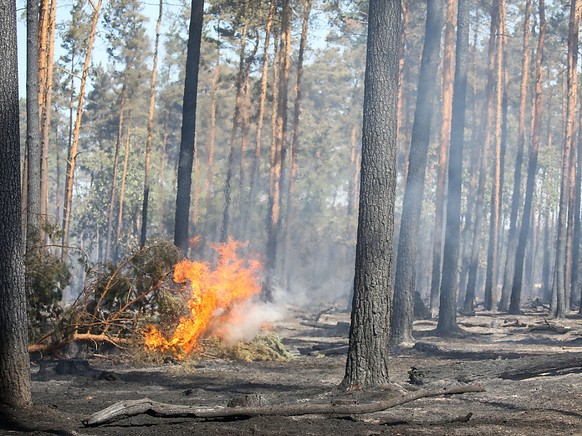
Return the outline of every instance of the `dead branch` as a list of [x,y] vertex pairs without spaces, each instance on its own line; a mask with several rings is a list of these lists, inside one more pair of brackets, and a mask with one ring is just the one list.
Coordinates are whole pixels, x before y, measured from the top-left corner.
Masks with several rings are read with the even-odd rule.
[[438,396],[478,392],[486,391],[481,385],[466,385],[442,390],[421,390],[398,397],[366,404],[339,404],[305,403],[250,407],[224,407],[204,408],[182,405],[176,405],[157,402],[147,398],[118,402],[107,408],[95,413],[82,423],[86,426],[97,426],[110,423],[125,418],[145,414],[157,417],[170,418],[229,418],[246,418],[254,416],[294,416],[318,414],[340,416],[372,413],[381,411],[422,398]]
[[92,341],[101,343],[106,342],[111,344],[117,347],[121,347],[122,344],[127,344],[131,341],[121,338],[117,338],[109,336],[103,333],[99,334],[83,333],[75,333],[71,336],[59,341],[47,344],[30,344],[28,347],[28,353],[38,352],[42,352],[44,353],[57,351],[70,343],[78,341]]

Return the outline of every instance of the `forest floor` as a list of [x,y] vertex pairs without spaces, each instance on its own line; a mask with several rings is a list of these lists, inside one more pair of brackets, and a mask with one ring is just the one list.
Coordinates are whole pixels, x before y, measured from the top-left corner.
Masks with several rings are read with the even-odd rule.
[[[393,353],[390,364],[391,388],[380,391],[346,393],[338,389],[345,367],[349,314],[332,308],[314,315],[289,307],[286,319],[273,327],[294,358],[281,362],[242,362],[203,356],[194,363],[159,365],[139,363],[133,358],[117,354],[88,356],[75,371],[55,371],[53,363],[32,362],[33,407],[24,411],[0,409],[0,434],[69,435],[247,435],[368,435],[391,434],[414,435],[543,435],[582,434],[582,319],[549,320],[541,310],[521,316],[480,312],[475,316],[458,318],[464,333],[453,339],[434,336],[435,321],[419,321],[415,323],[416,344]],[[225,406],[232,398],[252,394],[268,405],[313,403],[366,404],[421,389],[438,390],[467,384],[481,384],[485,392],[424,398],[376,413],[353,415],[312,415],[284,417],[261,416],[241,419],[170,418],[138,415],[97,427],[85,427],[82,422],[92,414],[122,400],[147,398],[164,403],[209,407]]]

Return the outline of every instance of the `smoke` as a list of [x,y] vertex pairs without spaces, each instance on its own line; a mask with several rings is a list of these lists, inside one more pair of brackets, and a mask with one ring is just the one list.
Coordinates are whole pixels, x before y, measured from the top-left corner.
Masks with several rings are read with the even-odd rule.
[[227,315],[223,321],[213,328],[213,332],[222,338],[223,342],[227,347],[231,347],[235,344],[240,341],[252,340],[262,328],[268,328],[270,324],[284,319],[285,312],[283,308],[272,304],[259,301],[253,299],[234,304],[229,310]]

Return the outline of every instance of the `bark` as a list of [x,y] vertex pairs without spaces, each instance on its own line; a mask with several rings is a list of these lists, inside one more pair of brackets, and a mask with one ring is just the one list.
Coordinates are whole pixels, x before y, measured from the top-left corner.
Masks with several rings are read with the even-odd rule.
[[160,31],[163,14],[163,0],[159,0],[159,11],[155,31],[155,38],[152,70],[150,86],[150,93],[148,113],[147,133],[145,157],[144,191],[143,195],[142,216],[140,239],[140,249],[145,246],[147,235],[149,196],[150,190],[150,177],[151,155],[153,136],[153,123],[155,108],[155,100],[157,76],[157,67]]
[[458,266],[460,246],[460,228],[462,165],[465,119],[465,103],[467,83],[467,62],[469,29],[468,17],[469,13],[467,0],[458,0],[456,61],[451,132],[448,173],[448,189],[446,223],[443,263],[443,271],[440,294],[440,309],[437,330],[438,334],[447,335],[453,333],[458,329],[456,318],[457,291],[459,282],[458,271]]
[[158,417],[172,418],[181,417],[204,419],[229,418],[234,419],[243,419],[255,416],[298,416],[312,414],[339,415],[340,416],[375,413],[423,398],[447,395],[485,392],[484,388],[479,385],[469,385],[439,390],[421,390],[392,399],[377,401],[367,404],[352,404],[348,405],[331,403],[314,403],[306,402],[298,404],[284,404],[268,406],[254,406],[205,408],[183,405],[177,405],[157,402],[147,398],[117,402],[107,408],[95,413],[82,423],[86,426],[93,427],[111,423],[126,418],[142,414],[146,414]]
[[523,34],[523,50],[522,55],[519,109],[517,149],[514,173],[514,179],[511,206],[510,223],[508,239],[508,246],[504,271],[503,287],[499,310],[503,311],[508,310],[509,300],[511,292],[515,261],[515,257],[518,240],[517,223],[518,216],[522,200],[521,191],[521,180],[524,150],[525,146],[525,130],[528,90],[530,56],[529,55],[529,44],[531,32],[530,23],[530,18],[531,0],[526,0]]
[[38,50],[39,28],[39,3],[35,0],[27,0],[27,58],[26,81],[27,135],[26,134],[27,166],[26,181],[27,185],[26,208],[26,231],[25,236],[27,253],[39,244],[40,230],[41,197],[40,188],[41,151],[39,100],[39,55]]
[[428,0],[424,43],[417,90],[417,97],[408,165],[408,172],[402,208],[402,214],[398,244],[398,251],[395,276],[393,310],[391,323],[392,327],[392,343],[413,342],[412,331],[416,268],[418,234],[420,226],[420,217],[424,192],[424,183],[434,102],[438,72],[441,35],[443,23],[443,3],[439,0]]
[[535,178],[537,170],[537,163],[541,131],[541,122],[543,106],[543,53],[545,41],[546,26],[545,17],[545,5],[543,0],[540,0],[538,8],[539,12],[539,35],[536,58],[536,74],[532,138],[530,145],[524,206],[521,222],[518,244],[516,249],[514,275],[510,300],[509,312],[513,314],[519,314],[522,289],[523,272],[525,260],[525,254],[532,210],[533,199],[535,192]]
[[102,0],[98,0],[97,5],[90,0],[93,10],[90,34],[87,43],[87,49],[82,72],[77,107],[74,130],[71,145],[68,153],[63,212],[63,223],[62,254],[64,258],[69,243],[70,221],[75,168],[78,151],[78,145],[82,118],[85,89],[97,25],[102,4]]
[[566,275],[567,247],[567,218],[568,200],[570,193],[570,163],[572,150],[575,140],[574,129],[577,113],[576,101],[577,91],[577,60],[578,56],[577,49],[578,45],[580,21],[579,8],[580,0],[571,1],[568,38],[567,92],[565,132],[563,145],[559,208],[558,212],[557,231],[556,258],[552,291],[557,302],[551,305],[550,312],[551,316],[560,318],[565,316],[566,308]]
[[196,114],[198,83],[198,78],[203,20],[204,0],[192,0],[187,54],[183,104],[183,115],[178,170],[175,221],[174,244],[186,254],[188,250],[189,240],[189,215],[192,179],[192,171],[194,155],[194,143],[196,127]]
[[0,242],[0,319],[0,404],[5,404],[15,407],[24,407],[31,404],[31,390],[29,357],[26,349],[27,343],[27,319],[24,275],[21,209],[20,141],[19,116],[16,2],[12,0],[0,0],[0,50],[2,57],[0,64],[0,187]]
[[[398,92],[398,123],[397,130],[399,138],[401,137],[403,116],[404,100],[404,75],[407,56],[408,58],[408,45],[407,43],[409,30],[410,10],[410,4],[412,0],[405,0],[401,2],[402,12],[402,28],[400,46],[399,69],[399,82],[400,84]],[[408,159],[404,159],[403,177],[406,181],[406,167]],[[400,143],[407,143],[404,141],[400,141]]]
[[361,178],[354,284],[349,345],[345,376],[341,386],[348,389],[381,386],[388,383],[388,341],[390,337],[390,315],[392,303],[392,254],[396,176],[398,68],[401,18],[399,0],[371,0],[369,6],[368,29],[363,118]]
[[434,231],[430,302],[430,306],[435,314],[438,306],[438,302],[441,278],[443,238],[444,209],[446,209],[445,196],[446,175],[451,122],[455,62],[454,55],[457,0],[448,0],[447,4],[445,25],[444,48],[441,115],[441,122],[439,146],[439,157],[437,181],[435,196],[435,218]]
[[162,147],[160,159],[160,172],[158,181],[159,187],[158,199],[159,205],[159,216],[158,231],[159,235],[164,235],[165,203],[165,197],[164,195],[165,191],[164,187],[165,175],[166,155],[167,149],[167,141],[169,133],[168,125],[169,123],[169,110],[167,109],[165,114],[164,131],[162,142]]

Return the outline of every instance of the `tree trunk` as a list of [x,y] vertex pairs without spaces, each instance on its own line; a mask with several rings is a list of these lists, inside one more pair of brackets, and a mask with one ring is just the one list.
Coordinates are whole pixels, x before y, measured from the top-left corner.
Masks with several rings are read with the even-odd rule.
[[434,101],[438,73],[441,33],[443,22],[443,2],[439,0],[428,0],[424,43],[417,89],[417,97],[408,165],[408,175],[405,188],[399,237],[395,276],[393,309],[391,322],[393,343],[413,342],[412,331],[416,268],[418,234],[420,226],[420,217],[424,192],[424,183]]
[[491,134],[494,109],[493,101],[494,85],[495,57],[496,37],[499,22],[497,18],[498,10],[495,6],[491,8],[491,19],[490,34],[488,50],[488,69],[486,93],[487,97],[486,112],[481,129],[482,138],[479,142],[483,147],[481,154],[481,163],[479,171],[479,178],[475,204],[475,216],[471,249],[470,262],[468,270],[468,277],[463,311],[466,315],[473,313],[476,290],[476,285],[479,262],[479,257],[481,241],[481,230],[483,222],[486,173],[489,166],[489,157],[491,145]]
[[[234,171],[236,147],[236,136],[238,128],[241,126],[241,110],[243,103],[243,86],[246,79],[245,74],[245,58],[246,42],[249,24],[249,20],[245,20],[241,38],[241,42],[239,58],[239,67],[236,80],[235,89],[236,87],[235,105],[232,122],[230,141],[230,147],[225,184],[224,191],[225,202],[223,212],[223,220],[220,235],[220,242],[225,243],[228,239],[230,228],[230,213],[232,198],[232,179]],[[245,0],[243,12],[243,17],[246,17],[248,12],[249,0]]]
[[129,148],[131,132],[131,126],[128,125],[126,132],[126,136],[124,154],[124,160],[121,181],[119,200],[119,204],[117,220],[116,233],[116,237],[114,245],[113,263],[117,263],[119,259],[119,248],[121,237],[121,233],[123,225],[123,206],[125,198],[125,191],[127,176],[127,172],[129,157]]
[[164,186],[165,178],[166,153],[167,151],[167,142],[169,131],[168,127],[169,119],[169,109],[167,109],[165,114],[164,131],[162,143],[162,148],[160,158],[160,172],[158,181],[159,187],[158,201],[159,203],[159,215],[158,232],[160,236],[164,235],[165,231],[164,218],[165,220],[165,195],[164,197],[165,190]]
[[505,36],[503,33],[505,17],[505,0],[498,0],[497,3],[498,34],[496,44],[495,105],[495,122],[494,127],[495,147],[493,157],[493,165],[491,169],[491,177],[492,183],[490,208],[489,233],[484,304],[485,310],[491,310],[496,298],[497,280],[498,248],[499,232],[501,216],[501,204],[502,200],[501,183],[502,164],[501,160],[502,156],[502,129],[503,65],[504,61],[503,50]]
[[[397,128],[399,144],[407,144],[407,141],[402,141],[402,130],[404,106],[404,85],[406,60],[408,56],[408,39],[410,15],[410,5],[412,0],[401,0],[402,14],[402,28],[400,45],[399,64],[399,84],[397,110],[398,114],[398,123]],[[403,180],[406,180],[407,176],[407,165],[408,161],[405,151],[404,154]]]
[[467,0],[458,0],[456,60],[451,133],[448,173],[448,189],[446,222],[442,277],[440,295],[440,307],[437,332],[443,335],[451,334],[459,328],[456,321],[457,290],[459,282],[458,271],[458,266],[460,246],[460,224],[461,202],[462,166],[465,119],[465,102],[467,83],[467,64],[469,25],[469,12]]
[[16,2],[12,0],[0,0],[0,50],[2,57],[0,64],[0,187],[0,210],[2,214],[2,225],[0,225],[0,261],[0,404],[6,404],[13,407],[25,407],[31,404],[31,389],[29,356],[27,350],[27,318],[24,276],[21,209],[19,107],[18,84],[17,34]]
[[517,220],[522,199],[521,192],[521,168],[523,163],[523,159],[525,144],[525,131],[526,115],[528,96],[528,84],[530,63],[529,42],[531,33],[530,22],[530,18],[531,0],[526,0],[524,15],[523,42],[523,50],[522,54],[519,111],[517,149],[514,173],[514,180],[511,206],[510,225],[508,239],[508,244],[504,274],[502,295],[499,310],[504,311],[508,310],[509,300],[514,272],[516,250],[518,241],[517,224]]
[[532,209],[533,199],[535,191],[535,177],[537,170],[537,163],[541,132],[543,79],[543,53],[545,41],[546,24],[545,19],[545,5],[543,0],[540,0],[538,8],[539,10],[539,35],[536,58],[536,73],[533,124],[532,138],[530,146],[524,206],[518,242],[516,249],[514,274],[510,301],[509,312],[512,314],[519,314],[522,288],[523,273],[527,240]]
[[220,47],[218,44],[217,48],[216,63],[213,74],[211,96],[210,121],[209,139],[208,148],[208,154],[206,168],[205,186],[206,212],[207,216],[211,215],[210,213],[212,202],[215,151],[216,127],[217,103],[217,91],[220,74]]
[[448,0],[447,3],[445,27],[442,90],[441,119],[438,172],[435,199],[435,216],[433,250],[430,301],[430,306],[434,315],[438,307],[438,302],[441,278],[443,234],[444,211],[446,207],[445,200],[445,192],[448,152],[450,136],[454,77],[455,63],[454,55],[455,51],[455,36],[457,0]]
[[345,388],[366,388],[385,385],[389,382],[388,365],[388,342],[390,335],[389,317],[392,300],[392,245],[396,176],[398,71],[401,16],[400,15],[400,0],[370,0],[368,19],[368,35],[365,80],[362,146],[361,187],[356,252],[356,262],[349,345],[345,376],[341,386]]
[[569,23],[568,42],[567,90],[565,133],[563,147],[559,206],[557,228],[556,260],[552,290],[556,300],[555,304],[551,304],[550,313],[552,317],[564,317],[566,310],[566,272],[567,250],[567,234],[568,230],[567,213],[570,190],[570,163],[572,151],[574,144],[574,129],[577,113],[576,101],[577,93],[577,68],[579,29],[580,25],[579,0],[573,0],[571,3]]
[[140,246],[142,249],[145,245],[147,236],[148,214],[150,183],[151,152],[153,137],[153,121],[155,109],[155,101],[157,74],[157,66],[160,31],[163,13],[163,0],[159,0],[159,12],[155,32],[155,38],[153,59],[152,72],[150,86],[150,93],[148,113],[147,135],[145,155],[144,193],[143,194],[142,217],[142,223],[140,237]]
[[[26,245],[26,252],[29,253],[40,241],[40,207],[41,199],[40,194],[41,150],[39,102],[39,59],[38,55],[39,23],[39,3],[35,0],[27,0],[27,57],[26,82],[27,134],[26,138],[27,158],[27,176],[26,231],[25,235]],[[28,288],[26,292],[32,292]]]
[[78,152],[78,146],[83,109],[83,105],[85,89],[91,58],[91,54],[95,37],[96,28],[102,4],[102,0],[98,0],[96,5],[91,1],[93,9],[91,29],[87,43],[87,50],[83,67],[80,85],[75,124],[72,141],[68,154],[66,179],[65,184],[65,192],[63,210],[63,225],[62,254],[64,258],[69,243],[70,223],[74,178],[74,174],[76,163],[76,159]]
[[112,245],[116,246],[117,244],[112,240],[113,228],[113,221],[114,207],[116,202],[117,188],[118,169],[120,149],[123,136],[124,118],[126,95],[126,88],[124,83],[119,98],[120,98],[119,109],[116,144],[112,169],[112,177],[110,195],[107,213],[107,229],[106,250],[105,255],[106,259],[110,259]]
[[186,254],[188,250],[189,240],[189,215],[192,179],[192,171],[194,155],[194,142],[196,127],[196,114],[200,49],[202,35],[204,0],[192,0],[186,66],[183,106],[183,113],[177,183],[174,244]]

